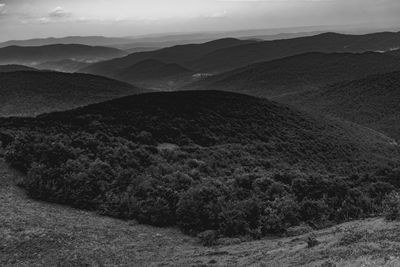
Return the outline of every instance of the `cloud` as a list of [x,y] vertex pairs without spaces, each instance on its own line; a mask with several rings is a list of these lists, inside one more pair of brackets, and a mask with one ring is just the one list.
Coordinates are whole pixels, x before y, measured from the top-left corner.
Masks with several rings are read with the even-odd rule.
[[48,17],[53,18],[63,18],[68,17],[72,14],[66,11],[61,7],[57,7],[54,9],[50,12],[49,11]]
[[0,3],[0,15],[5,14],[6,10],[5,12],[6,5],[4,3]]

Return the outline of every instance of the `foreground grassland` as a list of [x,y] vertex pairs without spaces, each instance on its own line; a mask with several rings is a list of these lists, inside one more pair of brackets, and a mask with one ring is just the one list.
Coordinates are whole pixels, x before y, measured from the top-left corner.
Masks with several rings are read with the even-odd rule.
[[[222,245],[209,248],[201,246],[196,239],[184,235],[177,230],[139,225],[133,221],[125,221],[99,216],[93,213],[77,210],[67,207],[30,200],[21,189],[15,186],[21,176],[9,168],[1,160],[0,165],[0,266],[400,266],[400,223],[389,223],[380,218],[376,218],[342,224],[328,229],[293,237],[272,238],[249,242],[241,242],[237,239],[221,240]],[[308,249],[306,240],[313,235],[321,244]]]

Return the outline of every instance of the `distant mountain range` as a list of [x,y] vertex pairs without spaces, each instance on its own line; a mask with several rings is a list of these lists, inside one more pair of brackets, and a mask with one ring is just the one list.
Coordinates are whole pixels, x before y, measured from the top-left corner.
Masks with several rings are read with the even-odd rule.
[[362,35],[349,35],[333,33],[326,33],[313,36],[290,39],[260,42],[239,46],[225,48],[214,51],[187,64],[187,66],[198,71],[217,72],[230,70],[248,65],[253,63],[272,60],[299,54],[311,52],[323,52],[327,53],[338,52],[350,52],[357,53],[369,51],[386,51],[400,47],[400,33],[386,32]]
[[150,91],[137,88],[131,85],[121,82],[102,77],[84,74],[68,74],[53,72],[16,72],[0,73],[0,116],[32,116],[47,112],[65,110],[103,101],[123,96]]
[[277,100],[311,112],[328,115],[355,122],[384,133],[400,141],[400,72],[393,72],[384,74],[374,75],[358,80],[343,82],[327,86],[323,89],[316,91],[311,91],[282,97],[275,100]]
[[306,90],[316,89],[327,84],[337,82],[362,78],[369,75],[394,71],[400,71],[400,60],[396,57],[381,53],[369,52],[359,54],[351,53],[319,53],[313,52],[289,57],[272,61],[254,64],[249,66],[206,78],[197,82],[184,86],[183,89],[200,90],[221,90],[230,91],[265,97],[274,97]]
[[69,36],[71,37],[55,38],[41,38],[25,40],[11,40],[6,42],[0,43],[0,48],[10,46],[43,46],[59,44],[78,44],[92,46],[107,46],[121,44],[130,43],[133,41],[128,38],[115,38],[99,36]]
[[227,39],[222,39],[201,44],[180,45],[149,52],[134,53],[122,58],[97,63],[81,70],[81,72],[102,75],[110,77],[113,77],[124,70],[144,60],[151,59],[157,60],[166,63],[174,63],[179,64],[185,67],[185,63],[192,61],[199,57],[206,55],[216,50],[234,46],[242,45],[256,42],[246,40],[246,41],[230,38]]
[[8,46],[9,47],[0,48],[0,64],[21,64],[34,66],[49,61],[56,61],[68,59],[77,61],[94,62],[113,58],[123,56],[127,53],[126,52],[113,48],[72,44],[58,44],[56,45],[50,45],[34,47]]
[[274,60],[305,53],[317,52],[326,53],[360,53],[370,51],[388,51],[400,47],[400,33],[386,32],[380,33],[361,35],[349,35],[333,33],[327,33],[311,36],[280,40],[268,41],[246,40],[240,40],[231,38],[218,40],[201,44],[182,45],[149,52],[135,53],[129,55],[125,57],[96,63],[80,70],[83,72],[115,78],[117,74],[129,67],[147,59],[152,59],[167,63],[175,63],[198,74],[215,74],[232,70],[256,63]]

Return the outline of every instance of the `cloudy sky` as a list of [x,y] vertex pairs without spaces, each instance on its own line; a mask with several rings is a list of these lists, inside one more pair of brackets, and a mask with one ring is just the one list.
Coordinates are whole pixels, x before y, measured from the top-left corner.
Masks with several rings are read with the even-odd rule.
[[275,28],[299,26],[324,25],[368,25],[372,27],[400,25],[400,0],[0,0],[0,41],[12,39],[23,39],[37,37],[81,35],[131,36],[144,34],[199,31],[217,31],[258,28]]

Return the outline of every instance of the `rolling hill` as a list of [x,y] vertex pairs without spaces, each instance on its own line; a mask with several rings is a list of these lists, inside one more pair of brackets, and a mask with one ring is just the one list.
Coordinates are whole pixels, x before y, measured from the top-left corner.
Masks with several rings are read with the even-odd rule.
[[127,95],[144,92],[146,91],[121,82],[98,76],[83,74],[66,74],[54,72],[25,72],[20,72],[0,73],[0,116],[32,116],[47,112],[64,110],[107,100]]
[[400,108],[399,104],[400,100],[400,72],[393,72],[391,73],[374,75],[363,79],[339,83],[327,86],[319,91],[311,91],[284,97],[278,98],[276,100],[318,113],[326,114],[358,123],[384,133],[398,140],[400,139]]
[[400,71],[400,60],[395,57],[380,53],[368,52],[362,54],[344,53],[308,53],[262,63],[258,63],[242,68],[228,72],[212,76],[185,86],[182,89],[202,90],[221,90],[230,91],[265,97],[276,97],[282,95],[294,93],[301,91],[315,89],[327,84],[341,81],[359,79],[369,75],[394,71]]
[[105,47],[99,47],[71,44],[56,44],[58,45],[53,45],[33,47],[28,47],[12,46],[0,48],[0,64],[20,64],[33,66],[48,61],[56,61],[66,59],[72,59],[78,61],[92,62],[109,59],[125,55],[125,52],[117,49]]
[[290,227],[305,223],[322,226],[372,215],[379,207],[379,201],[385,193],[391,192],[399,181],[389,174],[400,164],[399,147],[390,138],[371,130],[351,123],[310,115],[264,99],[226,92],[210,91],[192,91],[188,92],[154,93],[126,97],[67,111],[41,115],[35,118],[0,118],[0,139],[7,150],[6,159],[12,166],[28,174],[21,182],[31,197],[97,211],[103,214],[125,219],[136,219],[141,223],[159,226],[176,226],[188,234],[198,234],[205,244],[212,244],[214,237],[249,236],[255,238],[282,233]]
[[95,74],[109,77],[113,77],[131,66],[148,59],[152,59],[167,63],[175,63],[185,67],[185,63],[205,55],[219,49],[245,44],[254,43],[254,41],[250,41],[228,38],[209,42],[202,44],[198,44],[180,45],[159,50],[146,52],[136,53],[131,54],[125,57],[103,62],[96,63],[86,68],[81,69],[80,72]]
[[0,72],[8,72],[25,71],[38,71],[37,69],[30,67],[22,65],[0,65]]
[[[37,117],[37,123],[47,122],[51,125],[66,125],[72,129],[79,125],[89,125],[94,117],[99,125],[106,124],[110,130],[109,134],[120,136],[130,139],[135,135],[145,131],[149,132],[156,143],[168,143],[180,145],[193,144],[208,147],[231,144],[237,144],[241,146],[259,142],[273,144],[267,157],[273,161],[282,163],[292,156],[302,151],[294,161],[285,162],[304,168],[309,168],[314,164],[323,169],[327,168],[333,171],[339,171],[332,166],[338,167],[343,163],[347,167],[356,168],[357,162],[362,160],[365,151],[375,151],[369,148],[377,143],[392,148],[391,139],[358,126],[318,117],[297,111],[280,104],[268,100],[234,93],[215,91],[188,91],[186,92],[154,93],[126,97],[96,104],[70,111],[52,113]],[[54,79],[76,77],[78,81],[90,78],[97,82],[100,77],[77,74],[59,74]],[[323,153],[313,153],[324,147]],[[371,160],[374,156],[369,155],[367,160]],[[29,76],[35,73],[24,73]],[[365,137],[360,137],[362,132]]]
[[267,61],[310,52],[323,52],[327,53],[338,52],[346,52],[357,53],[369,51],[387,51],[400,46],[400,33],[388,32],[377,33],[362,35],[351,35],[332,33],[326,33],[313,36],[290,39],[260,42],[221,49],[210,53],[187,64],[187,67],[198,71],[207,72],[218,72],[231,70],[258,62]]

